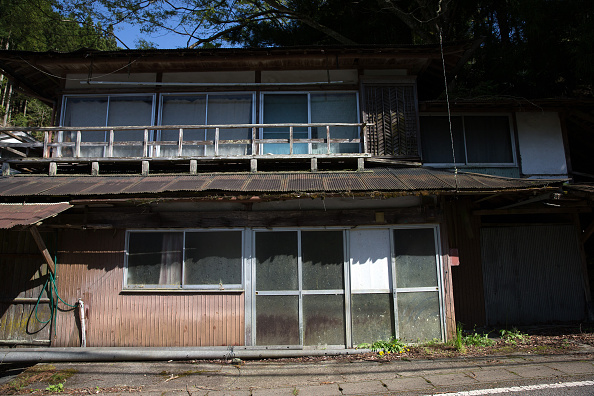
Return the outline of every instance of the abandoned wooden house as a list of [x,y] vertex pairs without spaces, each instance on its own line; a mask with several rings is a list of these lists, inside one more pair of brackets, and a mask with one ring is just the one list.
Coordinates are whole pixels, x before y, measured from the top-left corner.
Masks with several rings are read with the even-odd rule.
[[[468,58],[469,45],[456,44],[432,46],[166,50],[134,50],[114,52],[35,53],[0,50],[0,68],[15,87],[53,106],[53,127],[0,129],[14,140],[1,141],[0,214],[0,344],[7,345],[79,346],[83,338],[87,346],[225,346],[313,348],[345,348],[394,336],[405,341],[451,338],[458,320],[468,326],[579,321],[588,317],[590,293],[578,215],[590,211],[590,200],[577,199],[564,188],[569,167],[562,102],[475,101],[448,103],[438,97]],[[43,142],[22,139],[21,132],[43,136]],[[76,303],[84,302],[83,316]]]

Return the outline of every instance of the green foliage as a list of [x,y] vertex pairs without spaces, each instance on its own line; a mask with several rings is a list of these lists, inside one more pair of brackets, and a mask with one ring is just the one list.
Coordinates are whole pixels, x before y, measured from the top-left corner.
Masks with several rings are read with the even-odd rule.
[[505,329],[501,329],[499,332],[502,340],[507,344],[517,345],[519,343],[523,343],[527,341],[528,335],[520,331],[515,327],[510,330]]
[[64,385],[61,383],[57,383],[59,384],[49,385],[45,390],[51,393],[59,393],[63,392],[64,389]]
[[457,351],[464,353],[466,352],[466,348],[464,344],[463,330],[463,326],[461,323],[457,323],[456,330],[456,337],[454,341],[454,345]]
[[377,352],[381,355],[386,354],[397,353],[401,353],[407,350],[407,346],[403,343],[397,339],[392,337],[387,341],[379,340],[371,344],[371,351]]
[[479,333],[474,330],[472,333],[463,337],[463,341],[464,345],[469,346],[475,346],[484,347],[491,346],[496,342],[489,338],[487,334],[483,333]]

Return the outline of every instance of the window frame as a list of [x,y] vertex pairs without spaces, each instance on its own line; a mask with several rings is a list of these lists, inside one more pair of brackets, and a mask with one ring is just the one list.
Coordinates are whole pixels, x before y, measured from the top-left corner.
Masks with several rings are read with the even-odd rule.
[[[64,123],[66,115],[67,105],[68,98],[107,98],[107,104],[105,116],[105,121],[103,125],[98,125],[95,127],[109,127],[108,123],[110,110],[110,103],[112,98],[133,97],[151,97],[152,103],[150,118],[151,122],[148,126],[155,126],[155,115],[157,103],[156,97],[157,93],[144,93],[140,92],[138,93],[131,93],[117,94],[107,93],[85,94],[63,94],[60,113],[60,126],[65,126]],[[58,141],[63,143],[64,132],[59,130],[58,135]],[[104,139],[102,143],[108,142],[108,133],[107,129],[104,133]],[[149,140],[153,140],[154,135],[154,131],[149,130]],[[105,157],[107,148],[103,147],[103,157]]]
[[[227,292],[243,292],[245,283],[245,265],[247,258],[245,254],[245,249],[246,243],[245,239],[246,235],[246,229],[241,228],[193,229],[134,229],[126,230],[125,241],[125,251],[122,291],[139,291],[144,290],[153,292],[182,290],[180,291],[204,291]],[[186,248],[186,233],[193,233],[196,232],[206,232],[210,233],[219,232],[241,232],[241,260],[240,258],[241,284],[224,283],[220,284],[185,284],[185,266],[186,256],[185,252]],[[131,233],[182,233],[182,257],[180,285],[162,285],[156,284],[140,285],[128,284],[128,277],[129,243]]]
[[[509,167],[518,167],[517,159],[516,138],[516,132],[514,126],[512,113],[503,112],[491,113],[479,112],[475,113],[469,112],[463,112],[459,113],[452,113],[451,118],[460,117],[462,124],[462,130],[464,150],[464,162],[460,162],[456,157],[456,163],[452,162],[430,162],[423,159],[423,163],[436,167],[496,167],[500,168]],[[465,117],[474,117],[507,117],[509,123],[510,141],[510,148],[512,156],[512,162],[507,163],[495,162],[468,162],[468,149],[466,135]],[[419,125],[423,117],[443,117],[448,118],[448,114],[439,112],[427,112],[423,113],[419,113]],[[423,130],[420,130],[421,136],[421,147],[422,145],[422,140]],[[426,152],[423,146],[420,148],[422,153]],[[450,134],[448,129],[447,133]]]
[[[312,123],[311,119],[312,115],[311,100],[311,94],[355,94],[356,110],[356,123],[361,123],[360,94],[358,90],[319,90],[321,91],[313,90],[297,90],[295,91],[261,91],[259,94],[259,123],[264,125],[264,95],[307,95],[307,104],[308,108],[307,123]],[[309,155],[313,154],[313,143],[297,143],[300,144],[307,144],[308,148],[307,153]],[[312,139],[312,127],[307,127],[307,139]],[[264,139],[264,128],[260,128],[258,135],[260,139]],[[363,149],[363,145],[362,141],[359,145],[358,153],[362,153]],[[261,144],[259,149],[262,154],[263,151],[263,144]],[[342,153],[331,153],[335,155]],[[288,137],[288,131],[287,133],[287,139]]]

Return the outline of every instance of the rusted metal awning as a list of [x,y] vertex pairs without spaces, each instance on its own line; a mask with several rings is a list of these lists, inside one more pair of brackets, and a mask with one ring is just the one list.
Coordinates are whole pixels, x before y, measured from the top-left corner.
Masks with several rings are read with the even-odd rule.
[[320,193],[325,194],[350,193],[389,192],[409,193],[421,192],[444,193],[467,193],[512,191],[541,188],[559,184],[564,180],[532,180],[491,176],[459,172],[456,176],[453,171],[425,168],[403,168],[397,169],[378,168],[361,172],[269,172],[247,173],[209,173],[194,175],[166,175],[144,176],[136,175],[100,176],[18,176],[0,177],[0,198],[34,197],[51,197],[60,199],[78,197],[128,196],[142,194],[178,194],[182,192],[191,193],[281,193]]
[[56,215],[72,207],[69,203],[62,202],[60,203],[46,203],[24,204],[0,204],[0,229],[9,229],[16,226],[26,226],[33,225],[43,220]]

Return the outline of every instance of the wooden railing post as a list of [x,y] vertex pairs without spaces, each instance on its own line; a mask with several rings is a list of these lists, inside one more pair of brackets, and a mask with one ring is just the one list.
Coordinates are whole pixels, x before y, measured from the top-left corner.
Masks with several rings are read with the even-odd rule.
[[326,133],[327,149],[327,153],[330,154],[331,152],[330,135],[330,127],[328,124],[326,127]]
[[143,152],[142,156],[144,157],[148,157],[148,138],[149,132],[148,134],[148,129],[144,129],[143,144]]
[[107,153],[107,157],[113,157],[113,153],[114,137],[114,131],[112,128],[109,132],[109,137]]
[[79,158],[80,156],[80,152],[81,134],[81,130],[77,130],[79,131],[76,131],[76,138],[75,153],[74,157]]
[[252,155],[257,155],[258,153],[258,146],[256,142],[257,142],[257,129],[258,128],[254,127],[252,129]]
[[52,132],[46,131],[44,133],[43,152],[43,158],[48,158],[50,157],[49,148],[48,143],[49,145],[49,141],[50,133]]
[[217,156],[219,155],[219,138],[220,130],[217,126],[217,128],[215,128],[214,149],[214,155]]
[[290,155],[294,154],[293,153],[293,126],[289,127],[289,137],[290,151]]
[[178,156],[180,157],[182,156],[183,142],[183,128],[179,128],[178,143]]

